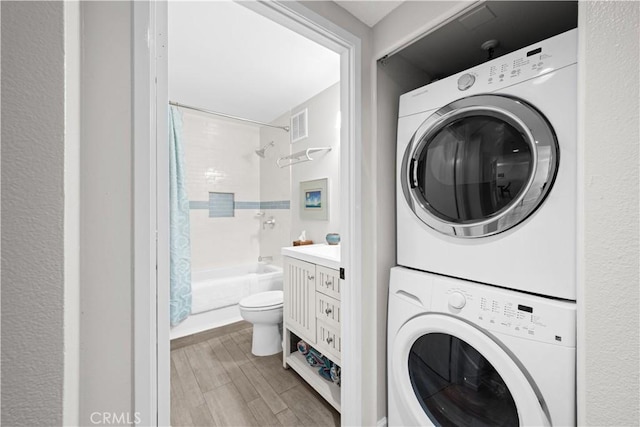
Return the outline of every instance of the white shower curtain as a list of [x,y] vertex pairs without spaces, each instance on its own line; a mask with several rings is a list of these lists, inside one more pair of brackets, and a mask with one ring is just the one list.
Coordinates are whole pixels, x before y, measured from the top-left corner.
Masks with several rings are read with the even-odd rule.
[[189,213],[189,203],[186,191],[185,178],[184,151],[182,132],[182,122],[179,110],[175,107],[170,107],[170,135],[169,139],[170,147],[170,320],[171,326],[175,326],[184,320],[191,312],[192,297],[191,292],[191,263]]

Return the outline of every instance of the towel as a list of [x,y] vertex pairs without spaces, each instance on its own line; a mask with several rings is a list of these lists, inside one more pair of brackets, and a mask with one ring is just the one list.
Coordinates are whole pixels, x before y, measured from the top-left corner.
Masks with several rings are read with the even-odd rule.
[[328,381],[332,381],[330,370],[331,369],[327,369],[326,366],[323,366],[319,368],[318,373],[321,377]]
[[331,380],[339,386],[341,385],[341,370],[340,366],[339,366],[334,363],[332,363],[330,370],[330,374]]
[[323,360],[324,364],[319,368],[318,372],[321,377],[328,381],[332,381],[332,377],[331,370],[333,363],[327,358],[323,356]]
[[313,367],[324,366],[325,366],[325,357],[315,349],[312,347],[310,347],[308,352],[306,355],[306,359],[308,364]]
[[309,351],[310,347],[308,343],[307,344],[304,340],[300,340],[297,344],[297,348],[299,352],[303,355],[307,355]]

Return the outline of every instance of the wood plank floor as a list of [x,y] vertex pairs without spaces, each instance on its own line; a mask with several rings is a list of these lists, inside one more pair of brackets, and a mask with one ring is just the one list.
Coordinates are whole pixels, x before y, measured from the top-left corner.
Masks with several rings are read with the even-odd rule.
[[251,354],[251,323],[239,322],[234,324],[171,341],[171,426],[340,426],[340,414],[321,397],[291,369],[282,368],[282,353],[265,357],[257,357]]

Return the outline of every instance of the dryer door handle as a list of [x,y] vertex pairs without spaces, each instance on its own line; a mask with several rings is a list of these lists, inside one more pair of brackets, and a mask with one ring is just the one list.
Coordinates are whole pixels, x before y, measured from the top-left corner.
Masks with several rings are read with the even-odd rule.
[[415,174],[415,168],[416,160],[415,158],[411,158],[409,166],[409,180],[410,188],[413,189],[417,187],[418,185],[417,180]]

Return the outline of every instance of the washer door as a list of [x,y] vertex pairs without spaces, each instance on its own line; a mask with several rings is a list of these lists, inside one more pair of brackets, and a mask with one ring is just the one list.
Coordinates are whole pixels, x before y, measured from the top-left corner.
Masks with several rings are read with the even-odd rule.
[[477,328],[461,320],[446,315],[428,314],[410,320],[398,332],[392,354],[393,378],[397,383],[398,399],[402,412],[409,415],[414,425],[457,426],[505,426],[526,425],[549,426],[549,418],[542,399],[534,384],[525,372],[497,342]]
[[455,101],[439,110],[426,119],[413,136],[404,156],[401,174],[402,187],[407,202],[414,213],[428,226],[444,234],[459,237],[480,237],[492,235],[509,229],[524,220],[538,208],[548,193],[555,179],[559,158],[557,139],[551,126],[542,114],[522,100],[500,95],[477,95]]

